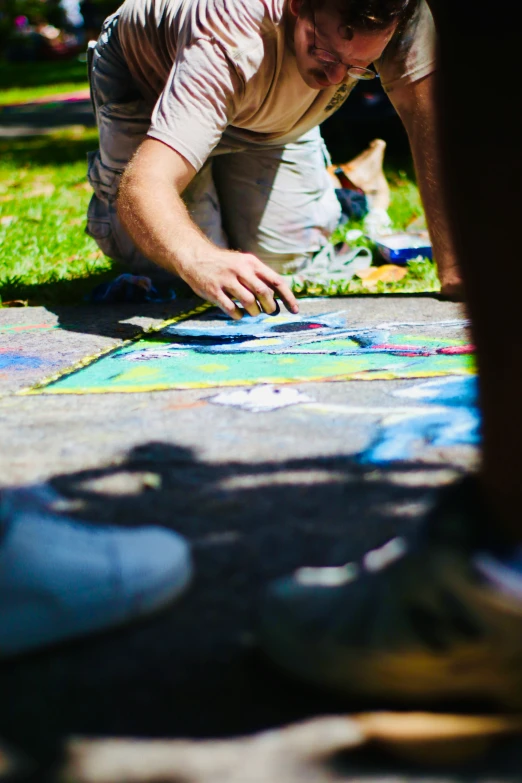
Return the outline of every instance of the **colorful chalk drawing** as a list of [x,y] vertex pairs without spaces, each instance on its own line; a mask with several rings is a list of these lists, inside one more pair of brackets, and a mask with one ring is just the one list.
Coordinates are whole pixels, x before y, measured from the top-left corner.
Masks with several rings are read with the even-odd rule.
[[414,456],[415,449],[421,446],[449,447],[459,445],[477,446],[481,443],[480,432],[481,420],[478,405],[477,380],[475,376],[442,378],[417,385],[395,393],[395,396],[405,397],[430,404],[430,408],[414,408],[409,412],[396,414],[391,409],[389,414],[381,421],[375,437],[369,446],[359,455],[358,460],[364,464],[383,464],[393,461],[408,460]]
[[463,326],[463,321],[416,324],[383,324],[370,328],[356,328],[346,325],[346,314],[338,312],[309,316],[280,315],[249,317],[236,321],[214,313],[191,321],[167,325],[89,361],[84,361],[81,366],[54,378],[24,393],[90,393],[129,392],[289,383],[313,381],[378,380],[474,374],[475,368],[472,346],[458,340],[419,334],[427,326],[441,334],[446,326]]

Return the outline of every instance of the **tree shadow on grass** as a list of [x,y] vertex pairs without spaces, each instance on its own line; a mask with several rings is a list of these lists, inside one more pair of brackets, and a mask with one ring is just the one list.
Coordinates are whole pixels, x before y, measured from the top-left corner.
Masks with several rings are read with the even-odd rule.
[[42,283],[29,284],[15,277],[4,279],[0,285],[0,295],[2,302],[14,302],[18,301],[27,302],[29,306],[44,306],[51,310],[62,305],[79,305],[85,302],[92,292],[93,288],[114,278],[118,274],[117,267],[100,271],[94,270],[90,274],[74,279],[66,279],[60,278],[52,279]]
[[[2,663],[0,670],[1,709],[0,735],[42,759],[59,753],[61,739],[72,734],[156,737],[230,737],[277,726],[318,714],[355,711],[363,707],[295,684],[266,664],[253,645],[259,597],[265,583],[302,565],[331,565],[359,559],[367,549],[380,545],[395,535],[408,534],[418,525],[419,517],[395,515],[390,510],[394,504],[419,508],[431,498],[431,475],[444,466],[422,464],[424,478],[419,481],[417,465],[395,464],[376,473],[345,457],[308,458],[250,463],[237,461],[209,462],[199,460],[190,449],[162,442],[146,442],[132,449],[124,463],[56,476],[52,483],[66,497],[82,507],[76,513],[93,524],[140,525],[158,524],[179,532],[192,543],[196,578],[188,594],[162,613],[131,626]],[[350,766],[350,758],[338,760],[343,767]],[[369,770],[364,757],[357,768]],[[417,471],[415,482],[407,479]]]
[[[21,136],[29,136],[42,131],[46,133],[55,129],[71,126],[84,126],[90,128],[95,127],[95,119],[90,99],[69,102],[61,101],[49,103],[34,103],[3,107],[0,112],[0,135],[11,135],[15,133],[14,138]],[[16,128],[15,132],[9,133],[9,128]]]
[[22,63],[10,63],[3,60],[0,61],[0,89],[44,86],[66,82],[84,84],[87,80],[87,68],[86,63],[75,59],[56,62],[47,62],[43,61]]
[[12,161],[18,167],[61,166],[79,162],[87,162],[87,152],[97,149],[98,143],[96,130],[83,130],[71,129],[43,135],[6,138],[0,138],[0,157],[4,163]]

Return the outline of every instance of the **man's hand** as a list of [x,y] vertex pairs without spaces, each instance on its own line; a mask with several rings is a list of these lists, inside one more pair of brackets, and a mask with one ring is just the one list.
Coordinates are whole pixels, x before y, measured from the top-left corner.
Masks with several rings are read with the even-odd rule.
[[145,139],[123,175],[117,203],[120,220],[135,243],[147,258],[178,275],[201,297],[217,305],[234,319],[240,319],[243,312],[233,300],[238,300],[249,314],[257,316],[260,312],[275,313],[278,307],[274,301],[275,293],[279,295],[290,312],[298,313],[297,301],[283,278],[253,255],[218,248],[207,239],[191,219],[181,198],[181,194],[195,174],[195,170],[183,156],[161,142],[153,139]]
[[177,268],[178,273],[199,296],[217,305],[226,313],[236,320],[241,318],[243,313],[233,300],[238,300],[248,313],[253,316],[259,315],[263,311],[270,314],[276,312],[278,308],[275,302],[275,293],[279,294],[287,309],[293,313],[298,313],[298,304],[288,285],[284,282],[283,278],[272,270],[253,255],[222,249],[209,245],[204,258],[195,259],[189,263],[178,263]]

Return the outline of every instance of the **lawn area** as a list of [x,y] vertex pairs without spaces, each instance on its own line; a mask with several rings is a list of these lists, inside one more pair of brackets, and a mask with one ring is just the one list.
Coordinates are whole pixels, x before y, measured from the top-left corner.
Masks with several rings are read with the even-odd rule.
[[[91,192],[86,180],[86,153],[97,146],[96,130],[75,128],[42,136],[0,140],[0,296],[2,301],[22,300],[31,304],[82,302],[83,297],[98,283],[118,273],[112,263],[101,254],[93,240],[84,234],[85,215]],[[393,199],[390,214],[397,228],[403,228],[422,212],[417,186],[405,171],[393,169],[386,172],[392,188]],[[436,290],[438,285],[434,265],[427,261],[411,264],[407,276],[398,283],[379,283],[376,292]],[[362,283],[353,283],[347,293],[365,293]]]
[[12,64],[4,61],[0,61],[0,106],[31,101],[49,95],[62,94],[88,88],[87,71],[87,65],[76,57],[70,60],[49,62],[43,61]]
[[50,301],[78,301],[97,281],[106,277],[112,263],[101,254],[93,240],[84,234],[84,218],[91,192],[86,180],[86,153],[97,146],[97,130],[73,129],[43,136],[0,140],[0,294],[2,301],[21,299],[34,303]]

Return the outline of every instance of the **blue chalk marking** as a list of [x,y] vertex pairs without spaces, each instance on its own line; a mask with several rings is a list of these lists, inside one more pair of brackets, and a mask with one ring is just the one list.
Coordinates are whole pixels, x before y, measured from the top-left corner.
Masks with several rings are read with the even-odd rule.
[[161,333],[166,334],[187,337],[213,337],[225,339],[236,339],[240,337],[251,337],[266,338],[286,334],[292,334],[330,329],[346,328],[346,319],[343,313],[335,312],[316,316],[303,316],[286,314],[272,315],[263,314],[254,317],[246,315],[239,321],[235,321],[225,316],[217,318],[215,316],[199,318],[198,324],[182,323],[167,327]]
[[411,458],[415,447],[421,443],[432,446],[445,447],[460,445],[478,446],[481,441],[481,417],[477,406],[478,400],[478,384],[476,376],[443,378],[419,384],[402,391],[396,392],[395,396],[412,398],[430,404],[442,405],[444,410],[421,412],[417,411],[389,423],[381,422],[377,435],[369,446],[358,457],[358,461],[363,464],[383,464],[393,461],[407,460]]
[[42,366],[45,362],[38,357],[33,356],[29,356],[14,352],[0,352],[0,370],[15,370],[36,369]]

